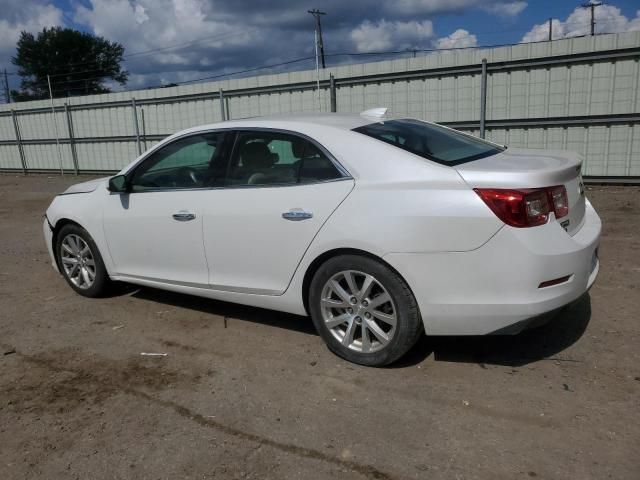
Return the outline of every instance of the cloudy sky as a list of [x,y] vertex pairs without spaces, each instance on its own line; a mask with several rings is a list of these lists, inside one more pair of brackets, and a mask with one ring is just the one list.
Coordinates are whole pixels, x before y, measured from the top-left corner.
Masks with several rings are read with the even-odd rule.
[[[548,34],[547,19],[553,17],[554,38],[582,35],[589,32],[589,11],[578,7],[582,1],[560,0],[222,0],[0,0],[0,69],[16,72],[10,61],[21,30],[36,32],[46,26],[62,25],[94,33],[125,45],[126,67],[131,74],[127,89],[184,81],[289,61],[314,55],[313,19],[306,10],[316,7],[328,13],[323,18],[323,37],[329,65],[340,62],[382,58],[378,56],[337,56],[343,53],[365,54],[408,49],[442,49],[545,40]],[[636,0],[612,0],[596,9],[597,31],[608,33],[640,29],[640,3]],[[255,73],[311,68],[314,60],[307,60]],[[15,74],[9,76],[12,87],[16,87],[19,80]]]

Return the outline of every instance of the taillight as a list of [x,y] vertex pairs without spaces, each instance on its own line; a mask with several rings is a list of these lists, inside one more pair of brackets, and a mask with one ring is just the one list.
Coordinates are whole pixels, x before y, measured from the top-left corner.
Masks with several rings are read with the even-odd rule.
[[520,228],[538,226],[547,223],[550,212],[554,212],[556,219],[568,215],[568,202],[565,186],[555,186],[541,189],[494,189],[478,188],[474,190],[494,213],[506,224]]
[[566,189],[564,186],[554,186],[556,187],[551,187],[547,190],[552,201],[556,218],[560,218],[568,215],[569,209],[568,199]]

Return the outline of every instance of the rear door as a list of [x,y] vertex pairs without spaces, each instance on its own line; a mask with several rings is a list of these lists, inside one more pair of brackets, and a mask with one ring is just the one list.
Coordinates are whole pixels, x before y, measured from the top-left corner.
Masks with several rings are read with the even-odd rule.
[[215,190],[205,205],[203,230],[205,251],[209,266],[209,284],[215,289],[277,296],[285,291],[304,253],[323,224],[353,188],[354,182],[320,145],[295,134],[264,130],[238,131],[224,189]]

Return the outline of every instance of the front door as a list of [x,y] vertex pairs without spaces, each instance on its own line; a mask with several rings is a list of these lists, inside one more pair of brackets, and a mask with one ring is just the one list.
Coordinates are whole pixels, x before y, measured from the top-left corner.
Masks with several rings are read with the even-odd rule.
[[[110,194],[105,205],[103,220],[109,250],[118,275],[179,284],[206,287],[208,283],[208,270],[202,235],[204,208],[217,180],[216,171],[223,171],[227,164],[223,154],[224,133],[204,133],[181,138],[164,146],[152,154],[128,175],[129,193]],[[223,164],[221,169],[216,167]]]

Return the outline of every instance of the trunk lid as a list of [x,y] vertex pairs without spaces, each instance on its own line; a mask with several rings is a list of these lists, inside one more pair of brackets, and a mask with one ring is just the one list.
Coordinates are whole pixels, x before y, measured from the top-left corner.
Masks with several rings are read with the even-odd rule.
[[585,204],[584,186],[582,181],[581,170],[582,160],[579,154],[567,151],[538,150],[509,148],[501,153],[466,163],[454,167],[469,186],[473,188],[502,188],[520,189],[549,187],[559,185],[565,185],[569,206],[569,214],[557,220],[571,236],[580,229],[584,220]]

